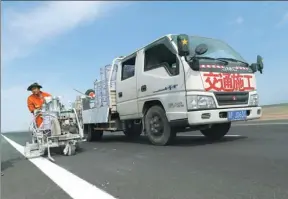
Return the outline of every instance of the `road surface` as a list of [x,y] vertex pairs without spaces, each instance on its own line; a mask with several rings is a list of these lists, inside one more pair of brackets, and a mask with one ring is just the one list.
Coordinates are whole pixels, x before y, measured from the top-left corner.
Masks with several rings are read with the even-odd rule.
[[173,146],[159,147],[150,145],[144,137],[133,143],[127,141],[123,135],[107,135],[102,142],[90,143],[83,143],[81,152],[72,157],[66,157],[59,155],[54,155],[56,164],[50,162],[45,159],[32,161],[24,159],[20,152],[15,149],[22,150],[18,144],[23,146],[29,139],[29,133],[4,134],[8,139],[17,144],[13,146],[6,140],[2,139],[2,169],[4,173],[2,177],[2,199],[65,199],[78,198],[84,199],[93,198],[102,199],[109,198],[108,194],[100,196],[103,191],[110,194],[111,198],[130,199],[236,199],[288,199],[288,121],[266,121],[259,123],[239,124],[232,127],[229,135],[220,142],[212,143],[207,142],[198,132],[193,132],[179,135],[176,142]]

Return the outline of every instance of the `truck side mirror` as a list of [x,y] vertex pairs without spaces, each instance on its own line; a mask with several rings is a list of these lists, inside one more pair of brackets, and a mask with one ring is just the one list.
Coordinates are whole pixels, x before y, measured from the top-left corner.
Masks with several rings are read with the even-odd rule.
[[188,35],[184,34],[181,34],[177,36],[177,41],[178,55],[181,56],[188,56],[190,54],[189,47],[189,39]]
[[205,44],[199,44],[195,49],[196,56],[197,55],[201,55],[207,52],[208,50],[208,46]]
[[252,68],[253,73],[257,72],[258,64],[254,63],[253,62],[250,66],[251,70]]
[[263,62],[263,58],[259,55],[257,55],[257,63],[252,63],[250,66],[251,70],[252,68],[253,73],[257,72],[258,70],[262,75],[264,66]]
[[263,58],[259,55],[257,55],[257,60],[258,70],[262,75],[264,66],[263,62]]

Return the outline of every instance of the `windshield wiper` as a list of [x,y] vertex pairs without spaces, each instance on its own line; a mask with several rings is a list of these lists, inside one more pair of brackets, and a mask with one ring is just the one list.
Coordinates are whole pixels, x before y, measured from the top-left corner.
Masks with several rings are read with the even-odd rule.
[[232,58],[216,58],[219,60],[226,60],[235,62],[239,62],[244,64],[248,66],[249,66],[249,64],[243,61]]
[[[200,57],[194,57],[197,59],[205,59],[209,60],[220,61],[226,64],[226,65],[230,63],[229,62],[225,60],[211,57],[206,57],[200,56],[202,57],[198,56]],[[190,62],[193,58],[189,60]]]

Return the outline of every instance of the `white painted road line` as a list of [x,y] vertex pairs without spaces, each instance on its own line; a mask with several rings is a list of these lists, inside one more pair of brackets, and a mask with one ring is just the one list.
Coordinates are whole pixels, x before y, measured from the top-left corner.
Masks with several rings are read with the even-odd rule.
[[288,123],[286,122],[275,123],[277,122],[273,123],[274,122],[265,123],[267,122],[263,123],[265,122],[260,122],[258,123],[251,123],[237,124],[232,124],[232,126],[255,126],[259,125],[257,126],[268,125],[288,125]]
[[[28,160],[37,167],[56,184],[62,189],[70,196],[74,199],[116,199],[116,198],[100,189],[77,176],[72,173],[42,157],[31,159]],[[20,145],[12,140],[2,135],[13,147],[23,155],[24,155],[24,147]]]

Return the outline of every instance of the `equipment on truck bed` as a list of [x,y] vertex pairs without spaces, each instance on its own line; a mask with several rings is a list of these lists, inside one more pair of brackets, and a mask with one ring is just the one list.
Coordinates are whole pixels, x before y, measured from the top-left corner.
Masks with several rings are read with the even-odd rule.
[[[35,114],[33,119],[29,128],[32,132],[32,143],[27,142],[25,148],[25,158],[32,158],[41,156],[47,153],[49,160],[53,161],[55,160],[51,157],[50,148],[58,148],[63,149],[63,154],[69,156],[73,155],[75,154],[80,142],[83,138],[83,130],[80,124],[77,113],[75,108],[70,108],[66,109],[61,103],[59,97],[45,97],[44,99],[45,101],[41,109]],[[43,117],[43,122],[39,128],[37,126],[35,120],[39,116]]]
[[183,34],[174,35],[170,34],[162,37],[129,55],[115,58],[111,64],[100,69],[100,79],[94,82],[95,97],[94,106],[82,108],[82,114],[84,129],[88,141],[101,140],[104,131],[123,131],[128,138],[137,138],[144,132],[152,144],[159,145],[166,145],[172,142],[178,132],[198,130],[206,137],[213,140],[221,139],[228,133],[232,122],[252,120],[260,118],[262,114],[256,87],[256,71],[262,73],[264,64],[261,56],[257,56],[257,63],[250,64],[236,51],[230,46],[221,40],[196,36],[190,36]]

